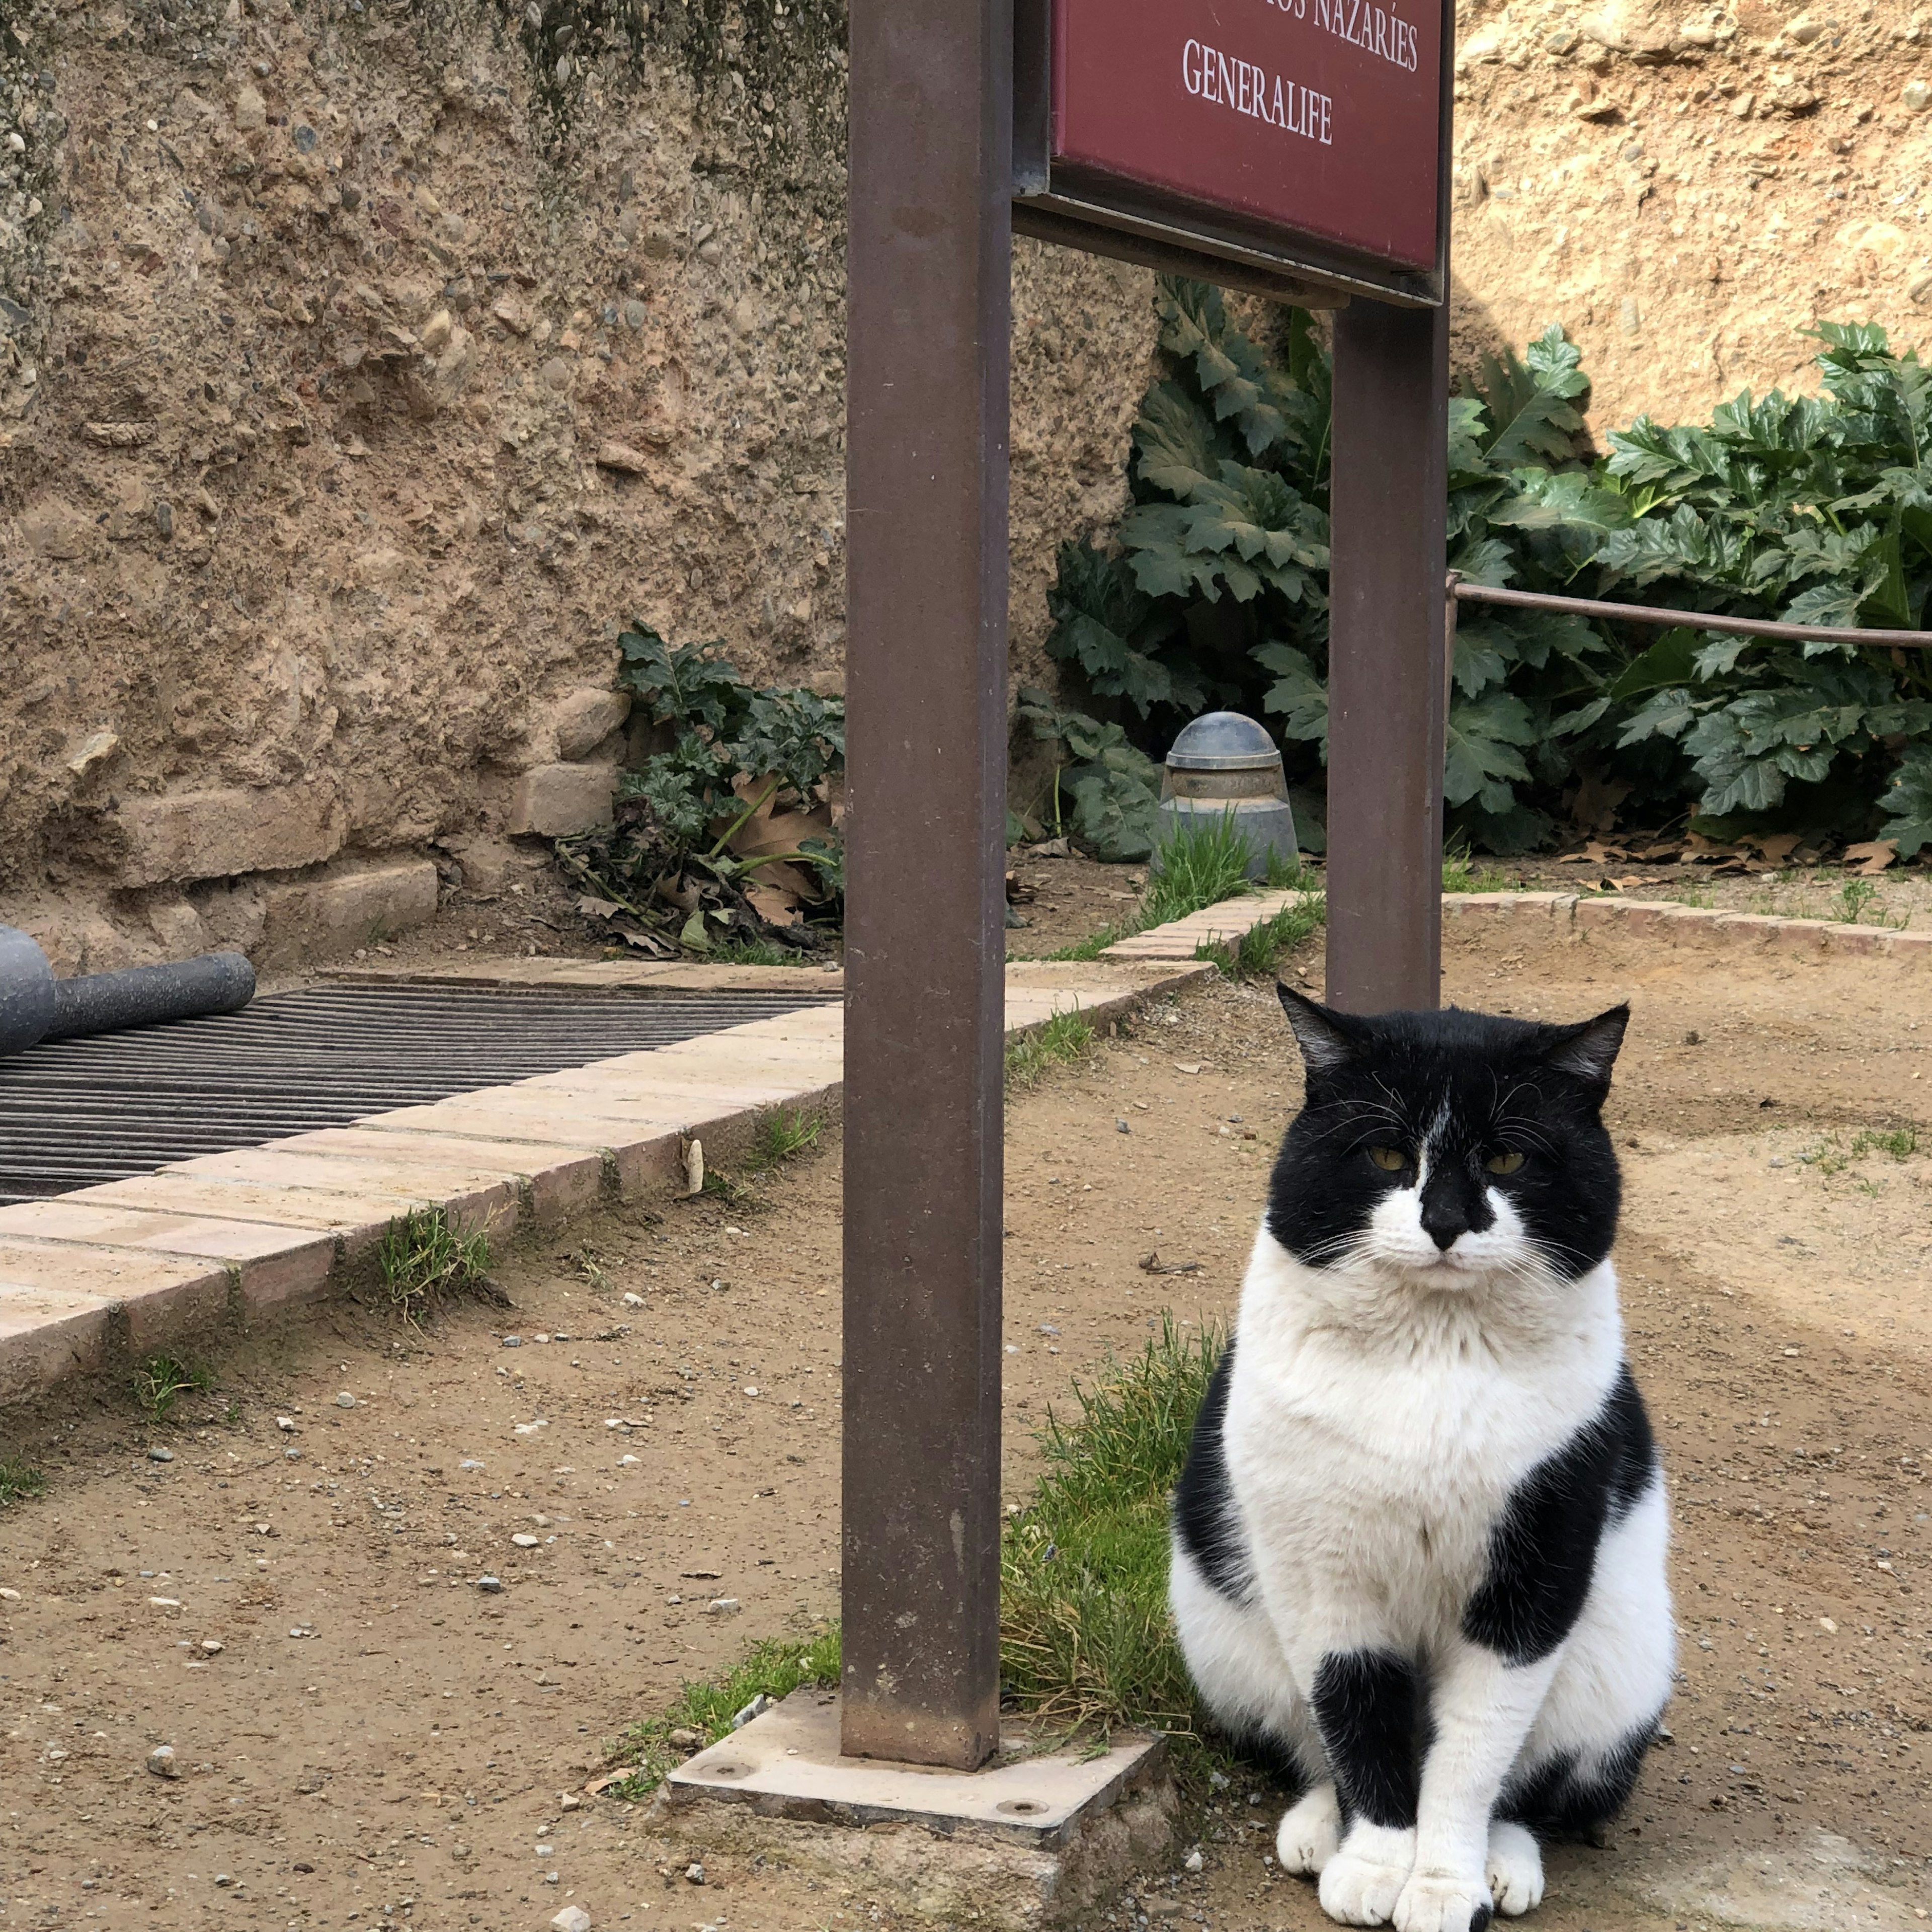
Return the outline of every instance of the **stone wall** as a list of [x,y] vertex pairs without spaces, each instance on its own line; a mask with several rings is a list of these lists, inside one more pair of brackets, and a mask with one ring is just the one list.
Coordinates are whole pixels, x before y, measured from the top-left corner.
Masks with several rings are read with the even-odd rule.
[[[531,2],[233,0],[0,3],[0,916],[41,933],[68,971],[226,944],[284,950],[421,916],[425,878],[500,866],[505,838],[566,830],[604,808],[624,723],[609,693],[618,621],[637,614],[678,642],[720,638],[746,673],[835,688],[842,675],[843,14],[821,0]],[[1150,369],[1150,277],[1023,243],[1016,253],[1014,677],[1039,677],[1057,544],[1117,513],[1126,430]]]
[[1647,410],[1661,421],[1700,419],[1742,388],[1815,388],[1804,331],[1820,319],[1877,321],[1903,344],[1932,336],[1932,235],[1926,226],[1932,159],[1932,15],[1902,0],[1740,0],[1731,8],[1616,0],[1594,10],[1553,0],[1463,0],[1460,16],[1454,198],[1458,350],[1466,358],[1501,340],[1520,344],[1552,321],[1566,325],[1596,381],[1592,417],[1600,433]]

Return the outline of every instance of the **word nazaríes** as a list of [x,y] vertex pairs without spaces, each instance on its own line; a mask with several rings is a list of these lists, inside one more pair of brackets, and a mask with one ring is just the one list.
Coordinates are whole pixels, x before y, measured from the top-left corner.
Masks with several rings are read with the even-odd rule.
[[1270,73],[1258,65],[1190,39],[1183,50],[1183,84],[1191,94],[1324,146],[1331,146],[1332,98]]

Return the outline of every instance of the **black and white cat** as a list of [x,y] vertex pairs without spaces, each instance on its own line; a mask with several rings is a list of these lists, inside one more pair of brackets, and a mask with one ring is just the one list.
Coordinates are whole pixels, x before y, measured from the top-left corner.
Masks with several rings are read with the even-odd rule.
[[1242,1292],[1236,1335],[1211,1381],[1174,1504],[1170,1594],[1184,1652],[1206,1705],[1226,1730],[1304,1789],[1277,1836],[1282,1867],[1319,1877],[1320,1904],[1334,1920],[1411,1932],[1472,1932],[1538,1904],[1544,1887],[1538,1835],[1585,1830],[1613,1814],[1629,1794],[1673,1682],[1674,1632],[1666,1577],[1667,1502],[1650,1426],[1627,1364],[1612,1262],[1621,1181],[1600,1111],[1629,1015],[1622,1006],[1576,1026],[1544,1025],[1460,1011],[1352,1017],[1280,990],[1306,1066],[1306,1103],[1286,1133]]

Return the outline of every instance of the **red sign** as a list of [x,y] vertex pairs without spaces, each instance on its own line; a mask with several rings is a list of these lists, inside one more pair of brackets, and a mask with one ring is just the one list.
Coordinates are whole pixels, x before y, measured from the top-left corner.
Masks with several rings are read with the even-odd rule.
[[1057,181],[1067,168],[1120,180],[1270,230],[1290,230],[1386,262],[1426,272],[1436,264],[1441,5],[1430,0],[1053,0],[1053,158]]

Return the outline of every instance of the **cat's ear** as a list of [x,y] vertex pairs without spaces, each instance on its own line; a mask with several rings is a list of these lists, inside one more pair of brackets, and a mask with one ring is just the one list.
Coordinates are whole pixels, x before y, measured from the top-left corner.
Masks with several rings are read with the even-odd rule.
[[1630,1018],[1629,1006],[1622,1004],[1592,1019],[1568,1027],[1549,1029],[1554,1036],[1543,1056],[1546,1064],[1592,1087],[1606,1090]]
[[1337,1072],[1355,1056],[1359,1043],[1346,1017],[1298,993],[1278,980],[1277,994],[1302,1054],[1308,1074],[1312,1077]]

